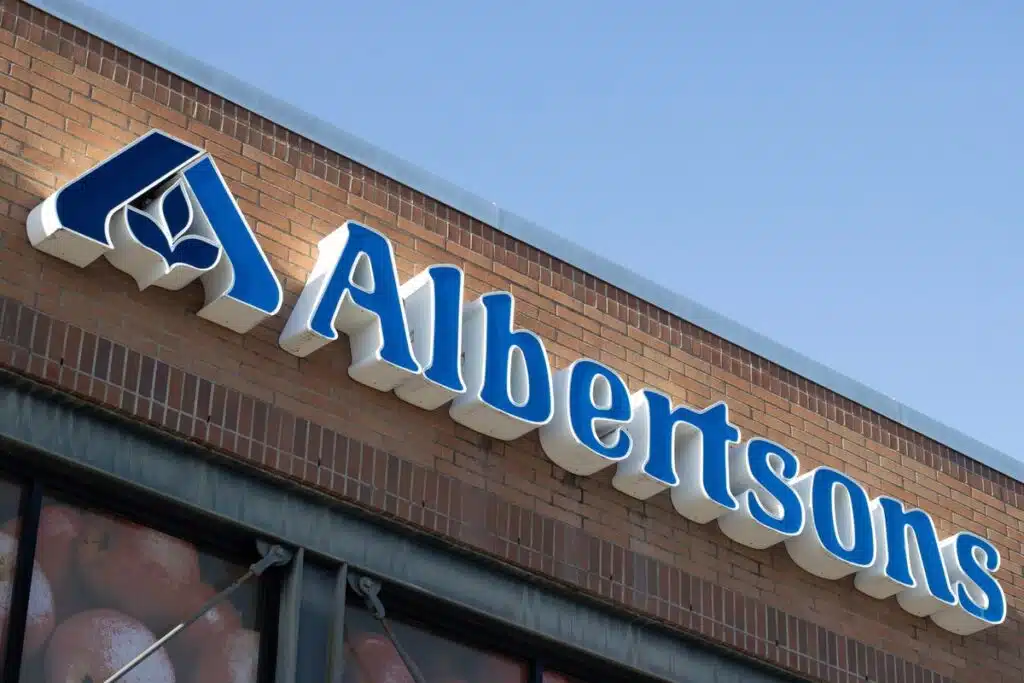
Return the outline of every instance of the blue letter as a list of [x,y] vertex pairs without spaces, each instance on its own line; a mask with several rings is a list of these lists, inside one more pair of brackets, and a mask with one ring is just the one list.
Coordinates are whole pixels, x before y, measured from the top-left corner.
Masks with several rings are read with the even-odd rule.
[[700,412],[681,406],[673,408],[669,397],[649,389],[642,391],[644,402],[638,406],[637,416],[629,430],[636,445],[631,455],[619,464],[612,486],[634,497],[645,499],[666,488],[672,488],[672,502],[679,513],[696,522],[706,523],[739,506],[729,491],[728,447],[730,443],[738,443],[740,431],[728,421],[728,408],[724,402],[718,402]]
[[906,611],[917,616],[927,616],[956,603],[944,565],[936,529],[930,516],[921,509],[906,510],[902,502],[882,495],[872,503],[872,513],[877,552],[874,564],[856,573],[855,586],[868,595],[881,599],[896,595],[899,603]]
[[[569,420],[573,434],[586,446],[603,457],[614,461],[622,459],[629,452],[631,440],[628,434],[620,434],[609,444],[605,444],[599,435],[600,431],[595,424],[600,420],[620,424],[629,420],[631,416],[628,391],[623,381],[612,371],[594,361],[582,360],[574,364],[569,383]],[[599,377],[604,380],[598,390],[594,383]],[[600,405],[595,404],[595,399],[600,400]]]
[[557,373],[553,381],[555,406],[553,420],[540,428],[540,441],[545,452],[554,463],[575,474],[587,476],[627,457],[632,447],[631,436],[620,427],[631,420],[633,412],[627,387],[623,381],[614,371],[593,360],[583,359],[573,362],[568,368]]
[[809,514],[802,534],[786,541],[787,549],[796,563],[811,573],[826,579],[837,579],[873,564],[875,557],[874,535],[869,501],[866,492],[857,482],[838,471],[825,467],[819,467],[796,480],[793,486]]
[[241,333],[247,332],[264,320],[277,314],[283,303],[282,287],[218,169],[208,155],[186,169],[183,174],[197,210],[195,217],[198,233],[215,236],[223,251],[223,257],[213,269],[202,276],[205,293],[205,303],[198,315]]
[[[998,570],[1000,563],[999,551],[988,541],[972,534],[962,533],[956,539],[956,558],[965,580],[958,581],[957,588],[959,602],[969,614],[989,624],[995,625],[1004,621],[1006,614],[1006,602],[1002,589],[990,574]],[[982,552],[984,566],[980,563],[975,553],[976,548]],[[967,582],[971,582],[975,585],[971,588]],[[977,599],[971,594],[977,592]]]
[[953,575],[959,605],[939,612],[930,616],[937,625],[960,635],[969,635],[1004,622],[1007,615],[1007,604],[1004,592],[992,574],[998,570],[1001,562],[998,550],[987,540],[967,532],[961,532],[943,542],[943,555]]
[[349,336],[352,349],[352,363],[348,373],[358,381],[380,390],[389,391],[421,370],[413,355],[408,333],[404,308],[400,299],[393,251],[389,240],[378,232],[352,221],[348,222],[320,241],[317,262],[280,338],[281,347],[298,356],[305,356],[338,338],[340,330]]
[[462,311],[463,273],[458,267],[450,265],[435,265],[422,272],[402,286],[401,294],[405,307],[414,354],[417,361],[424,369],[423,375],[414,375],[396,388],[395,393],[401,399],[427,410],[433,410],[465,392],[461,363],[462,343]]
[[484,295],[467,308],[464,324],[465,369],[467,392],[453,401],[450,413],[456,421],[476,431],[504,440],[513,440],[550,421],[553,410],[551,373],[545,348],[538,335],[526,330],[513,330],[513,296],[507,293],[492,292]]
[[805,518],[803,504],[789,483],[799,473],[799,462],[796,456],[781,446],[766,439],[754,438],[746,443],[740,456],[732,459],[730,469],[734,490],[743,492],[739,497],[739,508],[719,518],[719,525],[727,536],[749,547],[763,549],[800,534],[803,530]]
[[[748,442],[747,459],[753,479],[765,492],[773,497],[778,504],[771,506],[778,509],[777,513],[768,512],[761,504],[757,492],[753,490],[747,491],[745,495],[752,517],[764,526],[771,528],[786,536],[797,535],[802,529],[804,517],[802,505],[798,496],[784,479],[792,479],[798,474],[799,462],[792,453],[765,439],[753,439]],[[772,455],[778,457],[782,464],[781,476],[772,469],[769,459]]]

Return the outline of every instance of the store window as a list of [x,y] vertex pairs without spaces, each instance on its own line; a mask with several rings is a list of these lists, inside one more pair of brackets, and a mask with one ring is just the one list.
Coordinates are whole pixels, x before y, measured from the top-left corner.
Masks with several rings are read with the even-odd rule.
[[[366,575],[340,558],[314,554],[280,539],[257,538],[226,518],[199,517],[148,492],[122,485],[113,488],[105,477],[25,464],[11,458],[0,477],[0,683],[104,683],[134,660],[138,664],[119,679],[119,683],[445,683],[583,683],[587,681],[639,681],[632,672],[618,671],[549,641],[543,641],[438,595],[425,595],[410,586]],[[157,641],[170,633],[174,637],[166,644]],[[561,674],[562,669],[573,671],[578,677]]]
[[[38,513],[34,568],[19,678],[21,683],[86,682],[101,683],[176,626],[201,612],[205,604],[245,573],[248,565],[231,562],[188,541],[131,520],[102,511],[80,507],[52,497],[43,497]],[[127,683],[198,683],[217,680],[227,683],[257,683],[261,635],[257,618],[260,596],[258,580],[243,582],[227,599],[210,609],[121,679]],[[3,529],[18,532],[16,495],[0,485],[0,512],[9,520]],[[3,582],[0,589],[10,594],[10,582]]]
[[[0,679],[24,683],[102,683],[148,649],[153,651],[119,680],[123,683],[269,683],[280,673],[297,683],[418,683],[406,663],[411,663],[424,683],[582,683],[595,677],[576,678],[547,667],[546,657],[515,633],[478,615],[463,614],[457,607],[372,579],[370,591],[352,569],[328,558],[300,557],[281,572],[248,578],[250,568],[260,564],[255,539],[237,538],[230,528],[197,527],[141,497],[132,508],[127,500],[103,501],[131,517],[44,492],[72,490],[57,482],[52,490],[36,480],[21,487],[0,476]],[[165,645],[157,647],[159,638],[195,617]],[[210,601],[230,586],[230,596],[210,608]],[[159,530],[145,522],[158,519]],[[613,680],[606,670],[599,678]]]
[[[528,663],[453,641],[416,626],[389,618],[389,622],[396,638],[429,683],[527,683],[529,675]],[[346,607],[345,630],[345,683],[415,683],[400,655],[378,620],[368,610],[350,604]]]

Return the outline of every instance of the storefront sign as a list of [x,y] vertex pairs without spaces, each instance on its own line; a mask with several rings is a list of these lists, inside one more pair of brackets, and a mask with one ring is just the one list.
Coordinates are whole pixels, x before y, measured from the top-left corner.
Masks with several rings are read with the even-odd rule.
[[[986,539],[965,531],[940,540],[931,516],[887,496],[871,499],[862,485],[838,470],[822,466],[803,473],[798,458],[782,445],[756,436],[743,441],[724,401],[699,409],[675,404],[669,396],[646,387],[632,392],[614,369],[585,358],[553,373],[542,338],[528,330],[514,328],[514,296],[494,291],[464,302],[464,274],[456,265],[433,265],[407,282],[399,282],[392,243],[381,233],[351,220],[320,241],[317,261],[279,339],[281,347],[303,358],[346,335],[351,348],[351,378],[429,411],[447,405],[454,421],[500,440],[514,440],[538,429],[542,449],[556,465],[583,477],[614,466],[613,487],[634,498],[645,499],[667,490],[678,514],[701,524],[716,521],[727,537],[760,550],[782,542],[797,565],[817,576],[836,580],[853,574],[857,589],[880,600],[894,596],[902,608],[963,636],[1004,622],[1008,610],[1004,592],[993,576],[1001,564],[998,550]],[[101,256],[136,279],[137,285],[178,289],[200,277],[207,296],[199,315],[243,334],[280,310],[281,287],[212,160],[199,149],[154,130],[48,198],[28,216],[28,236],[35,247],[83,268]]]

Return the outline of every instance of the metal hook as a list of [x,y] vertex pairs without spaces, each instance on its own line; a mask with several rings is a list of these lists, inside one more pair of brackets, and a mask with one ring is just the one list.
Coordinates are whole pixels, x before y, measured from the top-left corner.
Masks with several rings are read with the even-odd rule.
[[384,607],[378,596],[382,588],[381,582],[366,576],[358,576],[353,573],[349,573],[348,582],[353,591],[362,598],[367,608],[381,624],[386,634],[402,660],[415,683],[426,683],[425,679],[412,658],[399,642],[386,617]]
[[383,605],[379,598],[379,594],[382,587],[381,583],[366,576],[358,576],[350,573],[348,577],[349,585],[357,595],[363,599],[367,607],[378,620],[385,618],[385,610]]

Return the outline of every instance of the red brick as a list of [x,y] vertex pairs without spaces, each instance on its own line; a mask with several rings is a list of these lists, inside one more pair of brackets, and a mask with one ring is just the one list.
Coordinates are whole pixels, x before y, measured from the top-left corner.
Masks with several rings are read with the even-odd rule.
[[[102,116],[114,123],[118,121],[105,115],[107,110],[111,110],[128,118],[144,122],[149,119],[149,112],[143,108],[136,105],[130,101],[103,89],[97,88],[91,92],[91,99],[105,107],[92,113]],[[172,116],[176,112],[166,112]],[[89,111],[93,111],[87,107],[82,107]]]
[[72,62],[56,53],[19,36],[14,43],[17,50],[34,59],[45,63],[62,71],[69,73],[73,71],[74,66]]
[[[36,118],[55,127],[63,127],[65,119],[61,114],[50,110],[45,107],[31,101],[14,93],[8,92],[4,95],[4,103],[8,108],[16,110],[22,114]],[[8,120],[16,120],[13,116]],[[8,115],[3,118],[8,119]]]

